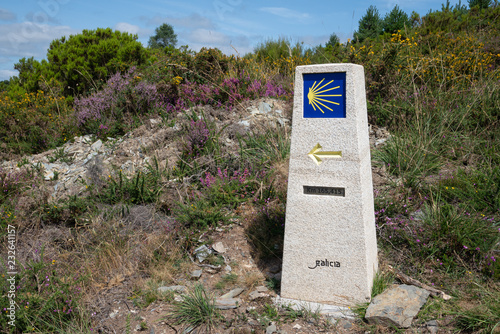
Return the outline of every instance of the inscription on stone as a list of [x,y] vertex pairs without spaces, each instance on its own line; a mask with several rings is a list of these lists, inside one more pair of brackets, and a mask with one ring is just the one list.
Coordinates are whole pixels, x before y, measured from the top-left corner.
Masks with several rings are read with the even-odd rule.
[[336,187],[332,187],[310,186],[303,186],[304,191],[303,189],[304,194],[309,195],[321,195],[336,196],[345,197],[345,188]]
[[340,262],[336,261],[330,261],[327,259],[323,260],[317,260],[315,261],[315,265],[314,267],[310,267],[308,266],[309,269],[314,269],[318,267],[340,267]]

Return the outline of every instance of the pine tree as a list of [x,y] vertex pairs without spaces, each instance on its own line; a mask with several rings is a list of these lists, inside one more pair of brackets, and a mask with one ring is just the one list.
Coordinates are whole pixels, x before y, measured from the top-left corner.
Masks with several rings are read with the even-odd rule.
[[406,26],[411,27],[410,19],[407,14],[396,5],[384,18],[383,23],[383,32],[391,34],[403,29]]
[[378,10],[375,6],[371,5],[367,10],[366,14],[360,19],[358,31],[354,32],[354,42],[361,42],[367,38],[371,38],[372,39],[376,37],[381,34],[382,30],[382,21],[379,14]]
[[148,44],[149,48],[164,48],[168,46],[171,47],[175,47],[177,40],[177,36],[174,32],[174,30],[172,26],[166,23],[165,23],[155,29],[155,35],[150,37]]

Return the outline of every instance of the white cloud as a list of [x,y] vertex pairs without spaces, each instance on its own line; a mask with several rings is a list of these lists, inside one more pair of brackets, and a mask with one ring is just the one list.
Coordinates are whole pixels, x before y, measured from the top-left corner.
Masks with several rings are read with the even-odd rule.
[[267,12],[280,17],[302,21],[304,21],[310,19],[311,17],[309,14],[296,11],[287,8],[281,7],[264,7],[259,9],[262,11]]
[[16,70],[10,70],[0,69],[0,81],[7,80],[11,78],[9,77],[16,76],[20,73]]
[[150,34],[151,33],[149,30],[140,28],[139,26],[134,25],[124,22],[118,22],[114,27],[115,30],[118,30],[122,32],[126,32],[132,34],[136,34],[139,36],[145,36]]
[[68,26],[55,26],[43,24],[37,24],[30,22],[24,22],[22,23],[17,23],[0,25],[0,57],[8,57],[15,56],[20,58],[25,57],[43,57],[50,44],[50,42],[63,36],[68,36],[77,32]]
[[14,21],[16,18],[16,14],[6,9],[0,8],[0,20],[3,21]]
[[206,29],[195,29],[188,34],[188,40],[196,43],[219,44],[229,43],[230,39],[228,36],[220,32],[215,31]]
[[193,14],[183,17],[169,17],[155,16],[151,18],[143,18],[146,22],[146,24],[151,25],[158,26],[164,23],[167,23],[173,26],[174,31],[178,28],[192,28],[190,29],[199,28],[208,28],[206,29],[214,28],[214,24],[209,18],[202,16],[198,14]]
[[220,32],[204,29],[196,29],[194,30],[180,33],[179,37],[180,41],[178,44],[188,44],[190,50],[199,51],[202,47],[211,48],[217,48],[226,54],[237,54],[242,56],[253,50],[250,41],[246,36],[240,35],[228,35]]

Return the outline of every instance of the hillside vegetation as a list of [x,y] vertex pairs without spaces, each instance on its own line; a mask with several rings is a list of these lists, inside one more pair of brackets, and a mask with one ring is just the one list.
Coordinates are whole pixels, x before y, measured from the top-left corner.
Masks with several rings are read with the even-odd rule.
[[[86,30],[81,34],[52,41],[46,60],[22,59],[15,65],[21,74],[0,87],[0,158],[17,161],[17,169],[0,168],[0,233],[3,245],[8,245],[8,226],[14,226],[18,237],[17,328],[10,327],[6,316],[0,319],[2,331],[13,333],[90,333],[99,326],[91,300],[103,285],[127,264],[128,276],[141,280],[127,298],[137,307],[145,307],[156,301],[173,304],[172,323],[228,329],[242,319],[224,320],[212,308],[195,320],[182,313],[207,305],[195,306],[196,298],[210,302],[205,289],[196,287],[187,311],[170,296],[159,295],[154,288],[187,274],[191,254],[205,234],[240,220],[253,247],[255,262],[280,260],[286,203],[286,167],[288,158],[290,126],[226,135],[232,125],[221,121],[244,112],[250,101],[267,98],[289,105],[293,98],[294,67],[301,65],[350,62],[365,66],[369,123],[392,133],[388,141],[372,150],[373,167],[387,180],[375,186],[375,209],[381,269],[376,286],[394,282],[394,269],[453,296],[453,300],[430,299],[418,316],[419,324],[435,318],[450,331],[493,333],[500,329],[500,6],[486,8],[443,5],[443,9],[423,16],[407,15],[402,27],[379,28],[374,35],[360,29],[353,40],[342,44],[334,38],[326,45],[308,49],[285,39],[265,41],[247,56],[224,55],[217,49],[203,48],[197,53],[185,47],[143,48],[135,36],[106,29]],[[56,148],[51,161],[69,159],[60,146],[82,136],[114,146],[117,139],[153,119],[160,119],[163,129],[179,129],[177,157],[163,164],[149,151],[149,168],[128,176],[118,168],[107,174],[96,172],[84,182],[87,190],[80,195],[57,199],[45,194],[42,166],[30,163],[29,156]],[[127,229],[122,218],[139,205],[162,217],[152,230]],[[65,228],[69,235],[55,243],[36,242],[34,250],[18,249],[49,228]],[[284,322],[290,319],[290,312],[283,315],[266,303],[259,316]],[[9,283],[4,279],[0,280],[1,305],[9,305]],[[360,331],[381,331],[362,322],[364,305],[358,307]],[[246,278],[227,275],[221,281],[222,287]],[[276,279],[267,279],[267,286],[280,290]],[[226,149],[225,140],[235,142],[235,149]]]

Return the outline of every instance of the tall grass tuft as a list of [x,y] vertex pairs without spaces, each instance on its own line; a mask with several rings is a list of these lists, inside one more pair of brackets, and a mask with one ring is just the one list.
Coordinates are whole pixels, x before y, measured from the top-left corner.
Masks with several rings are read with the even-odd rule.
[[183,299],[181,302],[174,304],[173,310],[170,312],[169,317],[174,320],[174,324],[178,325],[182,325],[190,331],[197,329],[208,332],[215,327],[218,321],[222,319],[222,317],[219,311],[215,306],[215,298],[209,295],[209,294],[202,285],[196,285]]

